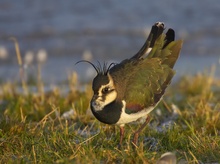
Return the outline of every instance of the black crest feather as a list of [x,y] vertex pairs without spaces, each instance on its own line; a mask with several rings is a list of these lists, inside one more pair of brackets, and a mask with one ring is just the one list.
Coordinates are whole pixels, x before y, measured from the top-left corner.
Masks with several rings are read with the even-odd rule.
[[89,61],[85,60],[81,60],[75,63],[76,64],[83,62],[88,63],[96,70],[97,74],[106,75],[107,75],[107,74],[112,66],[116,64],[114,63],[112,63],[108,65],[107,61],[106,63],[105,61],[103,65],[98,61],[97,60],[97,65],[96,65]]

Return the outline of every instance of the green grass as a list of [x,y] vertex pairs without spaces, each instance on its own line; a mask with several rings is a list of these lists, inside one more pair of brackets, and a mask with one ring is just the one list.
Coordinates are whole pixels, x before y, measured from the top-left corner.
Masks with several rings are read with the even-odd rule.
[[[220,162],[220,80],[206,75],[200,74],[191,77],[187,76],[182,78],[174,84],[169,87],[163,100],[151,114],[152,118],[151,122],[141,135],[139,139],[139,146],[135,148],[131,143],[132,134],[139,125],[139,124],[126,125],[126,136],[124,142],[123,149],[118,149],[119,137],[119,130],[117,127],[105,125],[99,122],[88,114],[89,103],[92,93],[90,84],[86,85],[85,91],[77,91],[77,77],[73,73],[73,78],[69,77],[69,84],[56,86],[48,92],[42,91],[37,83],[31,86],[36,87],[36,91],[31,91],[30,85],[22,83],[0,83],[0,155],[1,163],[155,163],[163,153],[170,151],[175,153],[178,161],[185,161],[188,163],[197,163],[202,162],[207,163],[216,162]],[[61,117],[62,113],[74,108],[75,113],[71,118],[66,120]],[[156,130],[166,120],[171,120],[173,126],[163,127],[163,131]],[[170,118],[173,113],[172,104],[176,104],[178,115],[177,119]],[[68,87],[69,92],[63,94],[63,89]],[[156,114],[158,109],[161,111],[161,115]],[[26,85],[25,89],[22,85]]]

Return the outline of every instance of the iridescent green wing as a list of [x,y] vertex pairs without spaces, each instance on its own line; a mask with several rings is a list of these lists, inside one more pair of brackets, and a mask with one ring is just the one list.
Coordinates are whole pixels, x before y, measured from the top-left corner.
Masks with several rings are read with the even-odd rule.
[[133,69],[132,74],[128,79],[125,91],[125,96],[124,98],[127,104],[126,113],[133,113],[137,112],[142,109],[150,106],[154,106],[161,98],[175,73],[173,69],[172,69],[179,55],[182,45],[182,41],[177,41],[169,43],[165,48],[163,48],[165,35],[161,35],[157,40],[151,52],[148,57],[140,61],[136,67],[136,69]]

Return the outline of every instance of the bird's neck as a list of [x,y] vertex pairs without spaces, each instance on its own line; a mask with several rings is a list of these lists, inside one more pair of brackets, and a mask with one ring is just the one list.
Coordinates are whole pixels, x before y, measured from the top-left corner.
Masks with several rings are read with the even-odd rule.
[[117,122],[120,118],[122,110],[123,104],[121,101],[117,101],[117,100],[105,106],[102,110],[98,111],[95,111],[93,107],[92,106],[91,104],[91,109],[94,116],[100,121],[107,124],[113,124],[117,123]]

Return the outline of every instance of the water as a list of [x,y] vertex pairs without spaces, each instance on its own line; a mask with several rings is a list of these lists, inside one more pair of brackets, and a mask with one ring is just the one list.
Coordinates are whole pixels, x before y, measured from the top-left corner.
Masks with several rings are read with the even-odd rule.
[[0,79],[7,80],[12,80],[18,77],[18,67],[16,63],[16,57],[13,42],[7,39],[12,36],[16,37],[20,45],[21,52],[23,57],[27,51],[32,51],[35,57],[39,49],[45,49],[48,55],[47,60],[42,66],[43,80],[54,83],[67,79],[67,72],[76,71],[83,75],[82,80],[90,79],[94,73],[88,66],[84,65],[75,66],[74,63],[83,58],[84,51],[90,51],[92,55],[92,61],[100,60],[103,61],[119,61],[131,56],[137,52],[144,42],[151,27],[151,25],[158,21],[162,21],[166,23],[167,28],[172,27],[176,32],[176,38],[184,39],[184,45],[176,68],[179,75],[198,72],[208,68],[215,63],[216,67],[216,76],[220,78],[220,68],[219,64],[220,50],[220,23],[219,19],[220,11],[220,0],[188,0],[182,1],[170,0],[156,1],[139,0],[135,1],[131,0],[122,1],[114,0],[99,0],[89,1],[91,0],[78,1],[66,0],[65,2],[57,0],[42,0],[34,1],[24,0],[16,1],[0,0],[0,46],[6,49],[8,54],[5,58],[0,55]]

